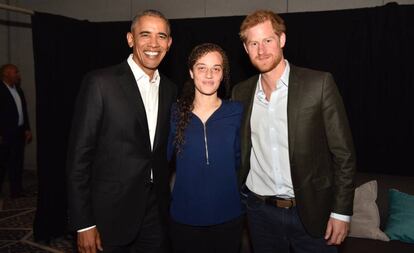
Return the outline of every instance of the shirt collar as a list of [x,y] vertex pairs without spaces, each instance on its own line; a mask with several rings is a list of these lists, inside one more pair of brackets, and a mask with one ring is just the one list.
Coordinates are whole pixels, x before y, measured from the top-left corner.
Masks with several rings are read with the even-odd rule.
[[160,78],[158,70],[159,69],[155,70],[153,78],[151,80],[150,78],[133,59],[133,54],[130,54],[127,60],[127,62],[131,69],[133,73],[135,79],[138,83],[142,78],[145,78],[149,80],[150,82],[151,83],[156,85],[157,87],[159,84],[159,80]]
[[[277,86],[278,87],[283,84],[284,85],[287,87],[289,86],[289,80],[290,70],[290,66],[289,62],[285,59],[286,66],[285,67],[284,72],[283,72],[281,77],[278,81]],[[259,76],[258,83],[258,90],[262,92],[263,92],[263,90],[261,82],[261,75],[262,77],[261,73]]]
[[[285,61],[286,65],[281,77],[277,82],[277,88],[278,88],[282,85],[286,86],[287,87],[289,86],[289,82],[290,68],[289,62],[285,59]],[[266,99],[266,97],[262,87],[261,78],[262,75],[260,74],[259,76],[257,88],[257,98],[262,102],[266,104],[269,102]]]
[[3,81],[2,81],[5,86],[9,89],[12,90],[16,90],[16,86],[14,85],[10,85],[7,83]]
[[285,62],[286,64],[285,69],[280,79],[280,83],[286,86],[287,88],[289,85],[289,81],[290,69],[290,65],[288,61],[286,59]]

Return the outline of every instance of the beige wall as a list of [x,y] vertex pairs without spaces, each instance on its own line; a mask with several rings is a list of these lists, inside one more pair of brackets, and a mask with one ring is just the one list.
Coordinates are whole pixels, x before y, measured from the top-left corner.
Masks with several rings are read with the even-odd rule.
[[[12,5],[33,10],[93,21],[121,21],[130,20],[136,11],[141,9],[157,9],[164,13],[168,18],[182,18],[244,15],[256,9],[272,9],[279,13],[313,11],[359,8],[380,6],[390,2],[396,2],[391,0],[315,0],[311,1],[305,0],[196,0],[89,0],[0,0],[0,3],[8,3]],[[0,10],[0,65],[9,61],[20,67],[22,78],[22,85],[26,95],[32,130],[36,132],[35,111],[35,96],[34,65],[32,45],[32,36],[30,27],[23,27],[18,25],[6,26],[6,20],[15,21],[21,24],[30,24],[30,19],[28,15]],[[26,168],[36,169],[36,137],[26,150]],[[414,0],[398,0],[399,4],[414,4]]]

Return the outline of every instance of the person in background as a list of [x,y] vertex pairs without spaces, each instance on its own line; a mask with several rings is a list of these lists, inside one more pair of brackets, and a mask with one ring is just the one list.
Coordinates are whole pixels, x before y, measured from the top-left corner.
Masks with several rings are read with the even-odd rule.
[[244,104],[245,112],[241,129],[241,162],[240,181],[245,184],[244,191],[247,195],[247,215],[250,232],[255,253],[291,252],[316,253],[337,251],[335,245],[341,244],[347,235],[351,216],[353,212],[354,180],[356,161],[352,138],[342,100],[331,74],[295,66],[284,59],[283,50],[286,42],[285,25],[283,19],[272,11],[260,10],[247,16],[241,24],[240,35],[245,49],[252,63],[261,73],[239,84],[233,89],[232,98]]
[[171,217],[171,239],[174,252],[203,253],[235,253],[239,251],[242,231],[242,214],[237,179],[240,155],[240,140],[239,132],[242,114],[242,105],[237,102],[226,101],[218,96],[219,90],[227,91],[229,83],[229,65],[227,57],[222,48],[215,44],[207,43],[196,46],[192,51],[188,59],[188,64],[191,80],[184,85],[182,95],[177,104],[172,106],[168,151],[169,157],[175,156],[176,174],[175,183],[173,189],[170,211]]
[[26,100],[23,91],[20,86],[20,75],[18,67],[12,64],[6,64],[0,67],[0,72],[2,83],[0,83],[0,192],[2,191],[4,179],[7,173],[9,179],[10,189],[10,198],[16,198],[24,196],[22,181],[24,154],[24,149],[26,144],[31,142],[32,138],[28,117]]
[[128,59],[120,64],[92,72],[85,77],[77,100],[68,150],[67,175],[69,210],[69,224],[71,229],[77,232],[77,244],[79,252],[86,253],[99,251],[110,252],[158,253],[167,251],[167,242],[168,202],[170,197],[168,164],[167,159],[167,145],[170,107],[176,99],[176,86],[163,75],[157,69],[172,44],[169,21],[157,10],[147,10],[138,14],[132,21],[131,31],[127,33],[127,42],[132,51]]

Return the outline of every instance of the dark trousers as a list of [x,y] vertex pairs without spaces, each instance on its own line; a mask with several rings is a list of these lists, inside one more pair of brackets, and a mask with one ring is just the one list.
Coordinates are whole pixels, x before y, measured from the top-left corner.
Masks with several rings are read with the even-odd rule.
[[150,186],[149,190],[149,194],[147,202],[147,206],[145,215],[138,233],[136,237],[130,244],[121,246],[117,246],[103,245],[103,249],[105,253],[164,253],[169,252],[168,248],[167,234],[167,230],[165,225],[162,221],[159,210],[159,206],[157,203],[157,199],[154,188]]
[[289,209],[277,207],[264,203],[264,201],[256,197],[253,193],[249,193],[247,201],[247,211],[248,221],[253,247],[255,253],[282,253],[286,252],[305,253],[333,253],[337,252],[337,248],[334,246],[329,246],[323,238],[319,238],[311,237],[305,230],[298,215],[296,207],[290,208]]
[[181,224],[171,220],[170,229],[170,234],[174,253],[238,253],[240,249],[242,233],[243,221],[242,216],[222,224],[207,226],[194,226]]
[[23,162],[24,158],[24,151],[25,143],[24,134],[23,130],[19,130],[17,134],[4,139],[0,146],[0,191],[2,190],[4,179],[5,181],[6,174],[8,175],[10,187],[10,193],[11,197],[17,197],[21,194],[23,189],[22,186]]

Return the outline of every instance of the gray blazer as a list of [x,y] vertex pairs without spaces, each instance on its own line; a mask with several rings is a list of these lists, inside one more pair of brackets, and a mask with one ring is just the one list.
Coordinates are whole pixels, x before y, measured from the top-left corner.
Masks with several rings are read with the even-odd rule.
[[[324,235],[329,217],[331,212],[347,215],[352,215],[353,210],[354,184],[354,177],[356,165],[355,155],[351,133],[343,103],[332,76],[328,73],[297,67],[291,64],[288,92],[288,104],[287,108],[289,153],[292,181],[299,215],[308,233],[314,236],[320,237]],[[232,99],[244,103],[245,113],[242,124],[241,133],[241,167],[239,177],[240,184],[244,183],[250,169],[251,136],[250,121],[255,91],[259,75],[257,75],[240,83],[233,88]]]

